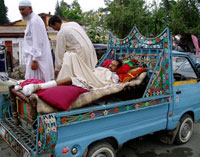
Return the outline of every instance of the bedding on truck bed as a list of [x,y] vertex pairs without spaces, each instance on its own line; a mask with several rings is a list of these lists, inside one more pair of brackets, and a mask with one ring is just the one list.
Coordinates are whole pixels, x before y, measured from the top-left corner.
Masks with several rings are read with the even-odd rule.
[[[117,93],[124,90],[127,87],[131,87],[140,86],[143,82],[147,76],[147,72],[143,72],[135,79],[129,82],[114,84],[111,86],[104,88],[93,90],[84,93],[79,95],[79,97],[69,106],[68,110],[70,110],[83,107],[105,96],[106,96]],[[34,95],[38,103],[37,104],[37,112],[42,113],[56,112],[57,110],[58,109],[54,110],[55,108],[48,104],[35,94]],[[134,98],[134,95],[133,96]]]
[[[59,94],[57,90],[56,92],[54,88],[59,88],[60,86],[49,88],[37,93],[33,93],[30,97],[26,97],[21,91],[15,91],[14,87],[11,92],[18,97],[20,99],[26,104],[35,102],[33,106],[35,106],[34,110],[41,114],[45,114],[62,111],[67,110],[71,110],[84,107],[91,103],[95,102],[94,104],[98,105],[95,101],[110,95],[119,94],[119,92],[124,93],[125,93],[126,88],[130,87],[131,88],[138,87],[137,91],[139,89],[141,84],[144,83],[145,78],[147,78],[147,72],[142,72],[140,75],[131,81],[122,83],[122,82],[115,84],[111,86],[94,90],[88,91],[82,91],[80,92],[80,90],[85,90],[78,87],[74,87],[76,91],[76,94],[74,101],[70,103],[72,104],[70,105],[65,102],[69,102],[69,98],[73,91],[70,92],[70,90],[66,91],[65,93],[61,90],[63,98],[68,100],[64,100],[62,105],[66,105],[67,107],[66,108],[62,108],[56,107],[55,103],[61,103],[59,102],[61,98],[56,97],[56,94]],[[55,93],[50,95],[49,94],[48,96],[49,92],[46,93],[46,99],[54,100],[53,101],[54,105],[50,104],[52,103],[46,103],[49,101],[44,100],[44,96],[43,98],[39,96],[40,94],[41,96],[42,92],[47,92],[45,90],[52,90],[51,91]],[[70,89],[73,87],[69,86],[66,86],[66,89]],[[34,109],[29,107],[29,111],[30,110]],[[145,89],[146,87],[146,82],[145,84]],[[105,105],[106,98],[104,102]],[[78,91],[79,93],[77,93],[77,89]],[[144,91],[142,91],[143,95]],[[134,95],[132,95],[133,97],[134,99]],[[127,95],[127,94],[128,93],[124,94]],[[118,98],[120,97],[119,95]]]

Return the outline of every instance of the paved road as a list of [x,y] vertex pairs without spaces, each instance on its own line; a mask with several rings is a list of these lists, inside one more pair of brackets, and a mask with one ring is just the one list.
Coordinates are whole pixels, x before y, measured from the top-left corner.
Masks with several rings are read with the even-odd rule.
[[16,155],[5,142],[0,139],[0,157],[18,157]]
[[145,136],[139,139],[132,140],[124,144],[124,145],[120,151],[118,152],[117,157],[200,157],[200,123],[198,123],[194,125],[194,130],[193,135],[190,141],[187,143],[183,145],[175,145],[177,144],[169,145],[165,144],[159,141],[155,136],[151,135]]
[[[191,139],[187,144],[181,145],[169,145],[161,143],[154,135],[148,135],[138,139],[132,140],[124,144],[124,145],[119,151],[117,154],[117,157],[200,157],[200,123],[198,123],[194,125],[194,130],[193,135]],[[1,140],[0,141],[0,157],[17,157],[13,151],[6,145],[6,143]]]

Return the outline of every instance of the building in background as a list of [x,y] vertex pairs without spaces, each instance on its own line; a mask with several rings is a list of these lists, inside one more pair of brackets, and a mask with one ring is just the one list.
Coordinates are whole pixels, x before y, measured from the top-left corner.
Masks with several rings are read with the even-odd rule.
[[[11,62],[11,65],[16,64],[20,65],[24,65],[25,63],[23,47],[24,47],[24,33],[26,26],[27,22],[25,21],[19,20],[14,22],[13,22],[0,26],[0,44],[2,44],[6,46],[10,62]],[[57,31],[55,31],[50,27],[48,25],[49,18],[53,15],[43,13],[39,13],[41,14],[37,14],[41,17],[45,24],[50,41],[51,47],[54,51],[56,43],[56,39]],[[65,22],[68,22],[69,20],[62,19],[64,23]]]

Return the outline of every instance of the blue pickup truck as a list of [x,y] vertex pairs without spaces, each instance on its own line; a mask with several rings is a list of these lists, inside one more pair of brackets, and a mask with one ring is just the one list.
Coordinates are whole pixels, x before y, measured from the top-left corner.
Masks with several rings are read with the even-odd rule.
[[[103,156],[106,157],[115,157],[119,147],[129,140],[152,133],[158,132],[162,141],[171,144],[175,142],[179,144],[183,144],[189,141],[193,132],[194,122],[200,119],[200,99],[198,94],[200,93],[200,81],[199,65],[194,63],[190,56],[184,53],[172,51],[171,36],[167,27],[161,34],[154,38],[147,38],[141,35],[137,28],[134,26],[129,35],[122,39],[115,38],[110,32],[108,40],[106,53],[99,62],[99,66],[107,59],[114,59],[118,58],[122,59],[133,58],[138,60],[138,66],[146,68],[146,71],[140,74],[136,79],[127,83],[128,85],[119,92],[107,95],[94,102],[87,103],[80,108],[76,108],[69,111],[55,112],[44,114],[38,112],[38,102],[30,97],[26,97],[15,91],[13,87],[10,87],[10,99],[12,103],[9,105],[4,105],[2,109],[0,124],[0,135],[15,152],[20,156],[57,156],[82,157],[80,156],[93,157]],[[132,81],[136,81],[136,86],[129,86]],[[144,78],[141,82],[139,79],[142,74]]]

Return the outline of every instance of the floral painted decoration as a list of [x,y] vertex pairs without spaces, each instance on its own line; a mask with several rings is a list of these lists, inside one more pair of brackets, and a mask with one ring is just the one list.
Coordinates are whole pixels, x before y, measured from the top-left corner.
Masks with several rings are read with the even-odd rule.
[[56,120],[55,116],[51,115],[46,115],[38,117],[39,121],[38,138],[39,136],[38,145],[38,152],[42,154],[49,153],[51,153],[56,145],[57,139],[57,127]]

